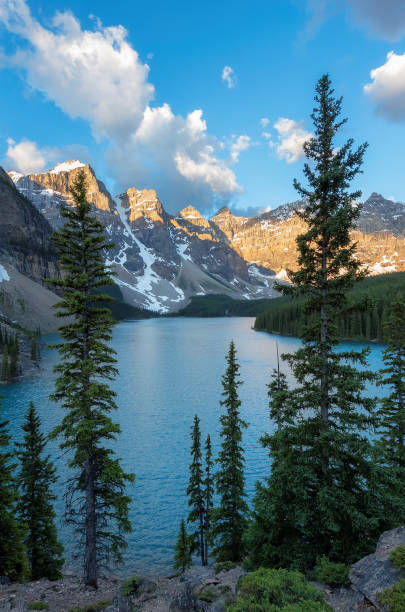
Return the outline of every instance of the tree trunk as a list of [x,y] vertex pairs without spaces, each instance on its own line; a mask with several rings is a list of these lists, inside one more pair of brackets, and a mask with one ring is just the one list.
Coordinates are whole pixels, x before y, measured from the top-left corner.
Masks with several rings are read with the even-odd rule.
[[[327,353],[325,349],[323,349],[322,359],[321,382],[321,406],[320,404],[322,422],[325,429],[329,427],[328,376],[328,366]],[[327,281],[326,258],[326,254],[327,250],[325,237],[323,237],[322,246],[322,269],[323,277],[322,298],[320,314],[321,323],[320,332],[320,340],[322,344],[327,342],[327,316],[325,307],[326,303],[327,291],[326,287]]]
[[203,566],[207,565],[206,559],[205,556],[205,552],[204,533],[204,529],[202,516],[201,515],[200,522],[200,551],[202,564]]
[[85,530],[86,547],[85,554],[85,585],[97,588],[97,566],[96,543],[96,520],[94,474],[94,466],[89,458],[86,462],[86,481]]

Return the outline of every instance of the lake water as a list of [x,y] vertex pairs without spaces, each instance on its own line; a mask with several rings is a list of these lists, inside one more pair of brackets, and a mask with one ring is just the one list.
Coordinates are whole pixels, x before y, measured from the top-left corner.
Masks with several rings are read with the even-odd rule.
[[[241,414],[250,425],[244,433],[244,446],[246,450],[246,481],[249,498],[253,496],[255,482],[266,477],[269,471],[269,458],[257,441],[263,433],[271,430],[268,414],[266,385],[276,361],[276,343],[280,353],[294,351],[299,345],[298,340],[252,331],[253,318],[227,318],[205,319],[174,318],[120,323],[114,330],[113,345],[118,354],[119,375],[113,386],[117,393],[118,412],[113,416],[121,425],[122,433],[114,447],[125,470],[136,473],[136,482],[126,489],[133,500],[130,513],[134,532],[128,537],[129,545],[124,567],[115,572],[167,573],[172,571],[173,549],[176,540],[180,519],[188,514],[186,491],[188,479],[190,428],[195,413],[201,418],[202,439],[211,434],[214,456],[219,447],[219,417],[222,411],[219,401],[221,397],[221,377],[225,370],[225,356],[232,338],[236,345],[243,384],[240,388]],[[40,415],[44,432],[48,433],[61,419],[62,411],[48,399],[53,389],[52,367],[57,361],[57,351],[44,350],[40,374],[28,380],[0,387],[0,393],[3,397],[2,417],[10,420],[10,430],[14,440],[21,440],[21,427],[29,402],[33,401]],[[57,465],[60,478],[58,491],[63,490],[61,483],[67,475],[66,460],[60,454],[57,443],[49,444],[49,452]],[[69,533],[61,522],[63,501],[60,495],[56,507],[61,538],[67,546],[67,560],[70,565]],[[382,345],[371,345],[370,369],[380,368]]]

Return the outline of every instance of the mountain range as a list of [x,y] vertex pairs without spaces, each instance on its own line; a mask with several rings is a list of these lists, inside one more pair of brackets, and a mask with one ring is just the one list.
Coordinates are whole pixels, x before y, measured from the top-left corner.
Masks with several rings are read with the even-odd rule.
[[[86,173],[88,198],[114,247],[106,257],[107,263],[114,265],[117,283],[127,303],[163,313],[176,311],[185,305],[193,295],[220,293],[236,298],[251,299],[276,296],[273,284],[276,279],[287,280],[286,270],[296,268],[297,255],[295,239],[305,228],[296,211],[306,203],[302,201],[292,202],[260,215],[251,217],[236,216],[225,206],[208,220],[193,206],[188,206],[174,215],[168,213],[153,189],[143,190],[132,187],[114,198],[95,174],[91,166],[75,159],[58,164],[47,172],[25,175],[13,171],[0,173],[0,199],[6,190],[8,200],[0,202],[0,264],[11,264],[21,273],[40,283],[49,275],[57,273],[56,255],[49,239],[51,229],[61,225],[60,205],[72,205],[69,189],[81,169]],[[405,206],[373,193],[364,203],[353,237],[357,244],[357,255],[373,274],[405,270]],[[20,210],[20,216],[9,216],[10,198],[15,200],[15,209]],[[23,208],[30,211],[25,224],[20,217]],[[15,236],[14,242],[7,242],[5,234]],[[24,236],[19,235],[26,224],[27,228]],[[10,227],[4,228],[4,218]]]

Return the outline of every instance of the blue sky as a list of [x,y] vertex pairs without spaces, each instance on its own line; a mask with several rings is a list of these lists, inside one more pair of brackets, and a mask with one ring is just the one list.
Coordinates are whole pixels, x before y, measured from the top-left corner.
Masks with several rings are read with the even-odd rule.
[[191,203],[208,215],[224,203],[242,215],[244,210],[266,209],[296,199],[292,178],[302,179],[302,143],[310,134],[314,87],[319,76],[329,71],[337,94],[344,97],[343,114],[350,119],[341,138],[353,137],[357,143],[369,141],[363,173],[356,182],[366,198],[373,190],[402,202],[405,198],[404,146],[405,140],[405,2],[399,0],[275,0],[185,2],[178,0],[148,3],[99,0],[93,3],[73,0],[49,1],[0,0],[0,76],[2,90],[0,120],[0,157],[4,166],[24,173],[44,170],[65,159],[76,158],[91,162],[97,174],[115,194],[132,185],[141,188],[156,188],[165,206],[173,212]]

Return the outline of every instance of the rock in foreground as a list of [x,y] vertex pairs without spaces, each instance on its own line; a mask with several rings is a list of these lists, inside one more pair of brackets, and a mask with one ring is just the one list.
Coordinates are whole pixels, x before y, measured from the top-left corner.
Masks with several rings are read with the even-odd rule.
[[355,588],[359,591],[379,610],[384,609],[379,605],[378,598],[378,594],[391,586],[400,580],[402,576],[401,570],[396,568],[389,560],[391,552],[397,547],[401,545],[405,545],[405,526],[382,533],[378,541],[375,553],[368,555],[353,565],[350,574],[350,579]]
[[220,612],[225,610],[225,603],[236,599],[236,587],[239,579],[245,572],[239,567],[235,567],[229,570],[216,573],[213,565],[206,567],[192,567],[182,575],[154,580],[143,578],[130,580],[121,585],[120,591],[105,612],[131,612],[135,609],[139,612],[194,612],[201,611]]

